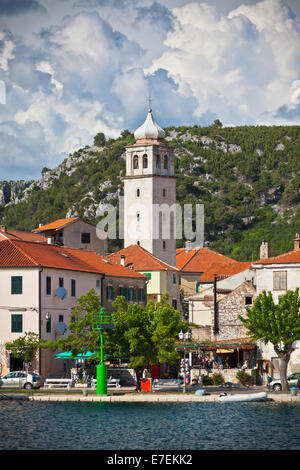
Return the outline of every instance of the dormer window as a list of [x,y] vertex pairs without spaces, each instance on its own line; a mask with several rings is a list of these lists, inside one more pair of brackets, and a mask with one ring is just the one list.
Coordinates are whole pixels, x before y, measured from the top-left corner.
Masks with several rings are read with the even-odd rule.
[[168,157],[166,154],[164,157],[164,169],[168,169]]
[[143,156],[143,168],[148,168],[148,157],[145,153]]
[[133,169],[137,169],[139,168],[138,157],[136,154],[133,158]]

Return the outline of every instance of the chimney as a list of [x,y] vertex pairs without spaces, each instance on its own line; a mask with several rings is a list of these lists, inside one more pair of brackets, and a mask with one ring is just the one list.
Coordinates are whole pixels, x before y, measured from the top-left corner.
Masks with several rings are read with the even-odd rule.
[[299,250],[300,248],[300,235],[298,234],[296,234],[296,238],[294,240],[294,250]]
[[2,232],[6,232],[7,230],[7,226],[6,225],[2,225],[1,227],[0,225],[0,231]]
[[124,266],[125,266],[125,255],[121,255],[121,265]]
[[260,258],[261,260],[269,258],[269,247],[268,243],[263,240],[261,245],[260,248]]

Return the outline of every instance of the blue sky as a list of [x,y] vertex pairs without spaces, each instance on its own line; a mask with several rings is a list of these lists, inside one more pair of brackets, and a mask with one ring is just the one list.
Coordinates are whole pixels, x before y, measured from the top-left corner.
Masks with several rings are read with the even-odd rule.
[[195,0],[0,0],[0,180],[38,179],[43,166],[54,168],[70,153],[93,142],[93,137],[99,132],[104,132],[107,137],[118,137],[123,129],[135,130],[143,122],[147,109],[146,98],[151,93],[154,117],[161,126],[178,125],[206,125],[218,118],[225,125],[300,125],[300,0]]

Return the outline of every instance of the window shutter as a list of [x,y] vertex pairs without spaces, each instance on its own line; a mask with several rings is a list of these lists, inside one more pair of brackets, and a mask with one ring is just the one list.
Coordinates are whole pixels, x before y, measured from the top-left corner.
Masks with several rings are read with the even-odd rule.
[[11,279],[11,294],[22,294],[22,280],[23,280],[22,276],[12,276]]

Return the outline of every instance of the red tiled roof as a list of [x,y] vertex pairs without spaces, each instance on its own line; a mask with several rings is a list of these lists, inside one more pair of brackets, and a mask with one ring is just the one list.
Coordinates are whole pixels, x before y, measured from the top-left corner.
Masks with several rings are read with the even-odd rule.
[[4,231],[0,230],[0,241],[8,239],[17,240],[31,241],[34,242],[46,243],[47,241],[46,237],[42,236],[42,235],[29,232],[18,231],[14,231],[8,229]]
[[156,257],[145,249],[139,245],[131,245],[127,247],[118,251],[118,252],[107,255],[106,259],[117,264],[121,264],[121,255],[125,255],[125,266],[130,266],[136,271],[160,271],[164,270],[177,271],[176,267],[174,267],[165,263]]
[[54,245],[12,240],[7,240],[0,243],[0,267],[44,267],[101,274],[104,274],[108,276],[127,277],[146,279],[146,277],[130,269],[116,265],[107,263],[101,256],[96,253],[82,250],[68,249]]
[[77,217],[73,218],[60,219],[32,230],[32,232],[43,232],[49,230],[55,230],[59,229],[72,222],[80,219]]
[[195,248],[188,251],[184,248],[176,249],[176,262],[177,268],[184,272],[196,272],[202,273],[206,272],[213,263],[216,264],[237,263],[237,261],[218,253],[213,251],[206,247],[202,247],[198,248]]
[[293,251],[276,256],[260,260],[253,263],[254,265],[259,264],[275,264],[296,263],[300,263],[300,249],[298,249]]
[[90,251],[79,250],[65,248],[65,251],[69,251],[73,253],[77,257],[86,262],[90,265],[97,269],[99,269],[108,276],[129,277],[135,277],[143,279],[143,278],[148,279],[143,275],[130,268],[122,266],[105,258],[98,254]]
[[223,264],[213,263],[209,268],[209,269],[203,273],[197,281],[214,281],[214,274],[218,275],[217,279],[220,280],[241,272],[248,268],[253,263],[249,262],[238,262],[234,263],[230,262],[232,263],[227,263]]

